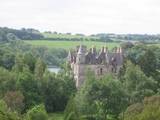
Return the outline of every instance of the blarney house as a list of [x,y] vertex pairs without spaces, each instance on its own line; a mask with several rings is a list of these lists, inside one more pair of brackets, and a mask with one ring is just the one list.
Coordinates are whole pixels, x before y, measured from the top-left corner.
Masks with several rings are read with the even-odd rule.
[[71,52],[70,50],[68,56],[68,61],[71,67],[74,77],[74,78],[76,82],[76,87],[79,88],[84,81],[85,80],[86,70],[89,69],[94,72],[95,76],[101,77],[102,76],[108,73],[118,73],[123,63],[123,52],[121,48],[115,48],[111,51],[108,50],[107,47],[102,47],[99,53],[97,52],[95,47],[93,47],[88,50],[87,50],[86,46],[83,45],[77,46],[76,50]]

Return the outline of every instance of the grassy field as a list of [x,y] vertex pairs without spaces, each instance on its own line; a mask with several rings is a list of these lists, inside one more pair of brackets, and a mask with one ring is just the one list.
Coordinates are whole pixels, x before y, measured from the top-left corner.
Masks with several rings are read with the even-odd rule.
[[49,115],[49,120],[63,120],[63,113],[53,113]]
[[158,44],[149,44],[149,46],[155,46],[160,47],[160,43],[156,43]]
[[101,47],[106,45],[109,49],[112,49],[114,47],[119,46],[119,43],[112,43],[114,42],[107,43],[101,42],[87,41],[81,42],[79,41],[56,41],[40,40],[36,40],[32,41],[28,40],[25,40],[25,42],[34,46],[43,46],[51,48],[61,48],[68,49],[75,48],[76,46],[81,44],[82,43],[82,44],[87,46],[89,48],[93,46],[96,46],[97,49],[101,48]]

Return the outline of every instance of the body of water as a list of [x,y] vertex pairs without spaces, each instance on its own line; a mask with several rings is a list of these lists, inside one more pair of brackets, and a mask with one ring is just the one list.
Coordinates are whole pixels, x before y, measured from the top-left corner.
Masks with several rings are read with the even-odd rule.
[[60,70],[60,68],[55,66],[51,67],[48,67],[48,70],[51,72],[53,72],[57,74]]

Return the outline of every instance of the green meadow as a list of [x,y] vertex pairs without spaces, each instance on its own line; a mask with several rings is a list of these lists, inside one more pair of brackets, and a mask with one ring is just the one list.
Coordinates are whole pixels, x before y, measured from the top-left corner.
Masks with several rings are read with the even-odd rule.
[[155,46],[160,47],[160,43],[155,43],[157,44],[150,44],[147,46]]
[[89,48],[93,46],[96,46],[97,49],[102,48],[100,47],[106,46],[110,49],[115,48],[113,47],[118,47],[119,45],[119,43],[114,42],[110,42],[106,43],[104,42],[88,41],[82,41],[84,42],[78,41],[57,41],[41,40],[33,40],[35,41],[29,40],[25,40],[25,42],[34,46],[44,46],[50,48],[57,48],[70,49],[74,48],[79,45],[81,44],[85,45]]

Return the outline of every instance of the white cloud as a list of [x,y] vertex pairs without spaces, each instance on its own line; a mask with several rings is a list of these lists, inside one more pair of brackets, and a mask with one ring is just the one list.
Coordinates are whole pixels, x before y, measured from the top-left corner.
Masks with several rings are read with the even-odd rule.
[[5,26],[17,28],[26,27],[31,27],[36,28],[42,30],[49,30],[61,32],[86,33],[89,34],[102,32],[119,33],[160,33],[159,29],[160,25],[159,21],[160,21],[160,0],[0,0],[0,26]]

